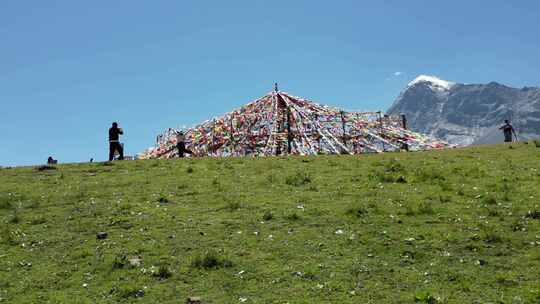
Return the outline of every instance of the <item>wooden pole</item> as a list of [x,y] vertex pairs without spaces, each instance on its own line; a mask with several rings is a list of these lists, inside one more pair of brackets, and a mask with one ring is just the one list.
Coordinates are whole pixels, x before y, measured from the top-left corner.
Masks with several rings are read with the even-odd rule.
[[287,153],[290,154],[292,149],[292,143],[293,137],[291,131],[291,113],[290,108],[287,104],[287,136],[288,142]]
[[231,113],[230,126],[230,137],[232,149],[231,155],[234,156],[234,154],[236,150],[235,142],[234,137],[234,127],[233,125],[234,117]]
[[[319,154],[321,150],[321,136],[317,131],[316,135],[317,143],[317,154]],[[314,129],[317,130],[318,130],[318,126],[320,125],[319,120],[319,116],[316,112],[313,119],[315,123],[314,125]]]
[[345,146],[347,145],[346,134],[346,124],[344,115],[344,111],[343,110],[339,112],[341,113],[340,114],[342,123],[342,134],[343,142]]
[[215,146],[214,141],[215,124],[215,120],[213,118],[212,122],[211,137],[211,144],[209,148],[209,152],[210,156],[212,156],[214,147]]
[[[286,121],[288,125],[287,128],[290,129],[289,119],[290,117],[290,111],[288,106],[284,100],[279,94],[276,90],[276,97],[278,117],[278,128],[279,126],[278,132],[279,136],[276,142],[276,156],[281,155],[282,151],[282,143],[281,141],[285,126]],[[290,141],[288,137],[289,145],[290,147]],[[290,131],[288,135],[289,138]]]
[[406,116],[405,114],[401,114],[402,125],[403,129],[407,130],[407,121]]
[[383,147],[383,151],[386,151],[386,148],[383,136],[383,131],[382,133],[383,128],[382,115],[381,111],[378,111],[379,121],[380,130],[379,135],[383,140],[382,143]]

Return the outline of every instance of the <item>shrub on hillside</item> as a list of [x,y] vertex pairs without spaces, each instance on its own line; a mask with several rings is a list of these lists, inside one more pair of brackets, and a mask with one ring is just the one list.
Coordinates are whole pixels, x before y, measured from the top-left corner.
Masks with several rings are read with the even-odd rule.
[[47,165],[43,165],[36,168],[37,171],[41,171],[52,170],[56,170],[58,169],[54,166]]
[[285,182],[287,185],[296,186],[300,186],[311,183],[312,180],[310,176],[307,172],[299,171],[295,173],[297,174],[291,175],[286,177]]
[[158,271],[153,274],[153,276],[162,279],[166,279],[172,276],[172,273],[168,266],[164,264],[159,266]]
[[233,263],[229,260],[220,256],[216,251],[206,251],[203,255],[199,255],[194,258],[191,262],[191,267],[199,269],[205,269],[210,270],[208,269],[228,268],[233,266]]
[[270,211],[266,211],[263,215],[263,220],[268,221],[272,219],[273,219],[273,213]]
[[419,214],[423,214],[430,215],[435,213],[431,202],[427,201],[424,201],[419,204],[418,211]]

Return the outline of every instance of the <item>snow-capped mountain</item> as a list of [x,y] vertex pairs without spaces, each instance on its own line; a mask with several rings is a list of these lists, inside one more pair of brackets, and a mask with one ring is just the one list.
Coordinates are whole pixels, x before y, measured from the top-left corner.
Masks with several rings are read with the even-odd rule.
[[387,114],[406,114],[408,126],[413,130],[431,135],[448,141],[452,143],[465,145],[501,142],[504,137],[498,128],[506,119],[510,119],[516,130],[520,139],[540,138],[540,88],[526,87],[519,89],[509,87],[493,82],[486,84],[463,84],[451,82],[432,76],[421,75],[409,83],[388,110]]

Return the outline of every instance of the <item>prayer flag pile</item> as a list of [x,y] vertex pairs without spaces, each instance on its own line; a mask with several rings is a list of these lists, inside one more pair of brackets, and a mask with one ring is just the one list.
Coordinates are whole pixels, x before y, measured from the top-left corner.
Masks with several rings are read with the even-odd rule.
[[[305,155],[330,154],[353,154],[405,150],[414,151],[455,147],[447,143],[406,129],[401,116],[391,116],[383,115],[379,112],[348,112],[332,107],[324,106],[284,92],[274,91],[238,109],[183,131],[187,148],[193,152],[192,156],[214,156],[218,157],[237,156]],[[162,134],[158,135],[156,146],[145,151],[138,156],[142,159],[157,158],[169,158],[177,156],[176,135],[180,130],[170,128]]]

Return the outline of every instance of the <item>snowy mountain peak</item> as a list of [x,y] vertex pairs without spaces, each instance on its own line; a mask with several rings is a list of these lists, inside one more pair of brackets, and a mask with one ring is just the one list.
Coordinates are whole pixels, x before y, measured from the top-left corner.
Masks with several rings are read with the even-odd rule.
[[486,84],[471,84],[453,83],[431,76],[422,75],[418,77],[407,86],[396,99],[387,112],[389,114],[405,114],[407,119],[407,125],[412,130],[443,139],[449,142],[464,145],[503,142],[503,134],[499,127],[506,118],[511,120],[521,141],[533,138],[540,138],[540,88],[533,88],[526,90],[513,88],[493,82]]
[[420,83],[428,83],[432,88],[440,90],[449,90],[451,87],[455,85],[455,83],[440,79],[440,78],[433,76],[424,75],[420,75],[408,84],[408,88]]

